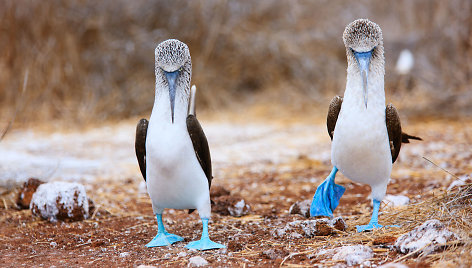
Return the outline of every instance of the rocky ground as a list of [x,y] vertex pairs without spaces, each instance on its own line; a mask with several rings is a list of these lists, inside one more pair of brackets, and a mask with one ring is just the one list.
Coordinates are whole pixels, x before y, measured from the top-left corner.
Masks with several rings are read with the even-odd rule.
[[[311,233],[305,231],[310,222],[302,215],[288,213],[294,202],[311,199],[317,186],[330,172],[330,141],[322,118],[284,118],[267,123],[255,116],[250,120],[243,116],[237,117],[230,125],[224,117],[216,118],[203,116],[201,120],[209,141],[214,165],[213,198],[215,202],[210,231],[212,240],[225,244],[228,248],[203,252],[189,251],[183,247],[190,241],[200,239],[201,223],[196,212],[189,215],[186,211],[166,210],[163,217],[168,231],[184,237],[185,241],[163,248],[148,248],[144,246],[158,232],[148,196],[134,156],[134,120],[76,131],[52,132],[43,128],[12,131],[0,144],[1,163],[0,246],[1,266],[135,266],[144,265],[165,266],[204,265],[233,267],[258,266],[340,266],[351,265],[374,266],[395,262],[413,267],[446,266],[468,266],[472,265],[471,243],[471,202],[470,177],[472,173],[472,120],[458,120],[432,119],[403,121],[404,129],[410,134],[421,136],[425,141],[405,145],[394,167],[387,193],[391,196],[383,202],[379,218],[381,223],[388,225],[397,224],[399,228],[388,228],[360,234],[355,231],[356,224],[366,224],[371,216],[370,187],[352,182],[340,174],[336,181],[347,189],[335,214],[344,220],[345,228],[332,228],[323,233]],[[21,182],[30,177],[36,177],[46,181],[70,181],[82,183],[94,205],[87,220],[50,222],[33,216],[30,209],[19,210],[15,204]],[[402,253],[395,245],[396,239],[431,219],[438,219],[456,235],[444,240],[432,238],[422,248]],[[241,199],[251,207],[235,211],[235,206]],[[448,190],[452,183],[460,186]],[[433,244],[437,247],[424,251]],[[303,203],[299,212],[303,214]]]

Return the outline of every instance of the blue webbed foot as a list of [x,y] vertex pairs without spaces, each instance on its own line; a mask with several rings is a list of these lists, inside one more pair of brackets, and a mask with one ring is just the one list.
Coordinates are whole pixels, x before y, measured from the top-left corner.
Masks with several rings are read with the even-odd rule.
[[376,223],[370,223],[366,225],[360,225],[356,226],[357,232],[372,231],[374,229],[384,228],[397,227],[401,227],[398,225],[390,225],[384,226],[380,224]]
[[383,226],[378,223],[378,214],[380,206],[381,201],[373,199],[373,211],[371,219],[369,223],[370,224],[356,226],[357,232],[369,231],[373,231],[371,230],[381,228],[383,227],[387,228],[392,227],[401,227],[397,225],[395,225]]
[[205,238],[201,238],[200,240],[191,242],[185,246],[188,249],[205,250],[216,249],[225,248],[225,246],[221,244],[212,241],[207,237]]
[[360,225],[356,226],[357,232],[372,231],[374,229],[382,228],[384,226],[377,223],[370,223],[366,225]]
[[176,242],[184,240],[183,239],[183,238],[177,235],[165,232],[166,233],[162,232],[156,235],[146,246],[147,247],[148,247],[168,246]]
[[310,213],[311,217],[320,216],[324,216],[333,217],[333,212],[339,204],[339,201],[345,191],[345,187],[338,185],[334,183],[335,176],[338,170],[335,166],[329,176],[319,185],[313,198],[312,203],[310,207]]
[[193,241],[186,245],[185,247],[188,249],[205,250],[216,249],[225,248],[225,246],[221,244],[211,241],[208,234],[208,219],[204,218],[202,218],[203,228],[201,239],[197,241]]
[[166,231],[162,221],[162,214],[156,214],[157,221],[158,225],[158,234],[146,245],[147,247],[168,246],[176,242],[184,240],[183,239],[183,238],[177,235],[169,233]]

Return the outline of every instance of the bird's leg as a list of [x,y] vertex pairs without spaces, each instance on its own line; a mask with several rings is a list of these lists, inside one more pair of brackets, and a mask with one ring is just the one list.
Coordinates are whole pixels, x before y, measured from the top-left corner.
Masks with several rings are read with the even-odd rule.
[[202,218],[203,229],[202,232],[201,239],[197,241],[193,241],[186,245],[185,247],[188,249],[206,250],[215,249],[225,248],[225,246],[221,244],[211,241],[209,237],[208,230],[208,218]]
[[335,165],[327,178],[319,185],[313,198],[312,203],[310,207],[310,213],[311,217],[320,216],[324,216],[333,217],[333,212],[339,204],[339,201],[345,191],[345,187],[335,184],[335,176],[338,170]]
[[[381,202],[381,201],[373,199],[373,211],[371,219],[369,223],[370,224],[356,226],[357,230],[357,232],[370,231],[376,228],[380,228],[384,227],[382,224],[381,226],[378,222],[378,214]],[[385,226],[386,227],[400,227],[397,225],[391,225],[389,226]]]
[[183,238],[177,235],[169,233],[166,231],[162,220],[162,214],[156,214],[157,221],[158,225],[158,232],[156,236],[145,246],[149,247],[166,246],[167,246],[179,241],[183,241]]

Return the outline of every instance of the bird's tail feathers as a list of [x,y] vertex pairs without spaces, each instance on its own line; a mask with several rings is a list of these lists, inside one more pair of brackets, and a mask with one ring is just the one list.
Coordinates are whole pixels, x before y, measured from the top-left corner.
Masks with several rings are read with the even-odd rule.
[[422,142],[422,138],[416,136],[410,135],[406,133],[402,132],[402,143],[407,143],[411,142],[409,141],[410,139],[413,140],[421,140]]
[[196,115],[195,107],[196,95],[196,86],[194,85],[192,85],[190,95],[190,99],[189,110],[188,114],[191,115]]

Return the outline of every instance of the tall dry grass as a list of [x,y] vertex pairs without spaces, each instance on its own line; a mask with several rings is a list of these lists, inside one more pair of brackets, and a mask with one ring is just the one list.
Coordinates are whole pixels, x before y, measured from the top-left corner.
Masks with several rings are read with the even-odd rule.
[[[76,1],[0,0],[0,102],[1,122],[10,118],[16,106],[20,107],[17,117],[18,122],[57,119],[73,122],[87,122],[149,113],[153,103],[154,87],[154,47],[167,38],[177,38],[189,44],[194,66],[192,82],[199,86],[199,107],[217,108],[222,104],[228,106],[253,102],[254,95],[283,100],[288,97],[291,102],[324,103],[334,94],[342,94],[345,83],[345,53],[341,37],[346,24],[359,17],[366,17],[378,22],[383,29],[387,63],[386,87],[390,97],[407,111],[443,114],[471,113],[472,45],[472,2],[465,0],[438,1],[420,0],[379,1],[367,0],[354,3],[350,1],[287,1],[265,0],[258,1],[178,0],[159,1],[147,0],[132,1],[118,0],[93,1],[89,0]],[[413,51],[416,64],[409,77],[401,77],[394,72],[395,59],[404,47]],[[22,85],[27,69],[29,73],[28,85],[24,97],[20,99]]]

